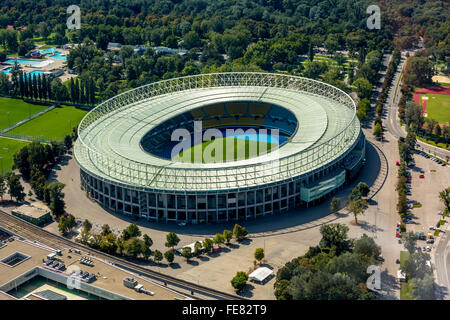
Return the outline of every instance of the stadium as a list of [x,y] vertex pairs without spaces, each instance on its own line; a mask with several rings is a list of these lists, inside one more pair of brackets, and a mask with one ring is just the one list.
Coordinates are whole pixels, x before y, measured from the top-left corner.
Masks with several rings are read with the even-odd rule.
[[[293,208],[304,208],[323,201],[353,179],[365,162],[365,139],[358,120],[354,101],[342,90],[318,81],[284,74],[231,72],[190,76],[156,82],[120,94],[100,104],[85,116],[79,126],[74,151],[75,158],[80,168],[82,190],[108,211],[157,222],[215,223],[254,219],[262,216],[279,214]],[[229,137],[227,133],[223,139],[231,142],[231,150],[245,150],[240,157],[223,157],[219,151],[214,162],[201,157],[198,162],[187,156],[188,162],[173,154],[174,146],[182,140],[173,140],[173,133],[179,131],[197,136],[212,129],[219,135],[230,129],[243,129]],[[220,139],[211,138],[208,142],[194,138],[187,142],[205,152],[207,143],[216,144]],[[252,141],[258,141],[257,154],[248,152]],[[187,149],[182,149],[186,156],[192,153]],[[275,131],[276,139],[271,136]]]

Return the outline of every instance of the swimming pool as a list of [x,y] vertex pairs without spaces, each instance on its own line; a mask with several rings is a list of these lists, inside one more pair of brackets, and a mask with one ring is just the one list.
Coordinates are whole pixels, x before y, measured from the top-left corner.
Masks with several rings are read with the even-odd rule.
[[52,47],[52,48],[43,49],[39,49],[38,51],[43,54],[47,54],[54,53],[56,51],[56,47]]
[[54,55],[50,56],[50,58],[60,60],[67,60],[67,59],[66,55],[62,54],[61,52],[57,51]]
[[[52,61],[48,60],[39,61],[35,60],[20,59],[16,59],[19,64],[27,65],[31,65],[33,67],[43,67],[53,63]],[[5,61],[6,63],[10,63],[13,64],[15,60],[14,59],[10,59]]]
[[9,74],[12,69],[13,68],[9,67],[3,70],[1,71],[5,74]]
[[30,72],[26,75],[31,76],[38,76],[45,73],[43,72],[45,71],[34,70]]

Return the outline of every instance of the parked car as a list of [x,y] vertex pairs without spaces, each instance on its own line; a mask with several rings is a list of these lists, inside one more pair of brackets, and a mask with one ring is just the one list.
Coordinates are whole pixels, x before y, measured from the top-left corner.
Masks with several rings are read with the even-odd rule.
[[434,243],[434,239],[429,239],[425,242],[428,244],[433,244]]
[[400,162],[398,161],[396,161],[396,166],[400,166]]
[[426,251],[429,252],[431,251],[431,248],[428,246],[426,246]]
[[424,175],[422,174],[418,176],[420,177],[418,178],[423,179],[424,177]]
[[437,229],[433,226],[429,226],[429,230],[435,230]]

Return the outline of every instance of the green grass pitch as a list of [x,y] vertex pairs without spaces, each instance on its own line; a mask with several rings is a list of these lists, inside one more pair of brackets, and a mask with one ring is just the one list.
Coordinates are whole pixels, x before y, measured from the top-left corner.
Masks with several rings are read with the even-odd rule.
[[426,112],[428,118],[432,118],[436,120],[440,123],[445,123],[450,122],[450,95],[438,94],[421,94],[421,98],[425,96],[428,97],[427,108]]
[[16,151],[19,150],[29,143],[29,142],[0,137],[0,173],[3,174],[11,170],[13,163],[13,156]]
[[62,141],[66,135],[70,133],[72,129],[72,127],[77,126],[82,119],[88,112],[71,106],[62,106],[62,107],[54,109],[8,132],[8,134],[22,136],[40,138],[53,141]]
[[18,122],[27,118],[31,115],[35,114],[49,107],[46,106],[30,104],[18,99],[4,98],[0,98],[0,129],[4,129]]
[[[226,138],[226,137],[210,141],[206,141],[201,144],[196,145],[186,150],[181,152],[176,156],[172,158],[175,161],[181,162],[202,163],[213,163],[235,161],[247,159],[271,152],[273,148],[276,148],[277,144],[275,143],[269,143],[260,141],[246,140],[239,138]],[[216,150],[213,150],[214,146],[210,145],[215,141],[217,147],[222,146],[222,157],[217,153],[216,157]],[[185,156],[185,152],[186,152],[192,156]],[[197,157],[194,156],[196,152]]]

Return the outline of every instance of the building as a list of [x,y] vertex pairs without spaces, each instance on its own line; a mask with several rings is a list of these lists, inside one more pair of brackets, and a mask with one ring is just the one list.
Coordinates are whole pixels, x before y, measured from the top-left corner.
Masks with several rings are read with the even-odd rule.
[[116,50],[120,50],[122,45],[119,43],[117,43],[109,42],[107,46],[107,50],[110,51]]
[[25,204],[12,210],[12,214],[15,216],[39,226],[40,226],[47,222],[51,221],[50,210],[43,206],[41,207]]
[[[202,223],[246,220],[282,213],[294,208],[304,208],[325,200],[354,177],[364,163],[365,153],[365,139],[358,120],[354,101],[344,92],[330,85],[314,80],[287,75],[263,73],[219,73],[198,75],[166,80],[125,92],[101,104],[84,117],[79,126],[79,137],[75,144],[74,155],[80,167],[81,187],[87,195],[109,211],[152,221]],[[275,151],[236,161],[196,163],[179,161],[172,156],[174,144],[170,136],[178,129],[202,136],[205,128],[223,131],[230,128],[263,129],[279,133],[279,144]],[[244,139],[253,139],[249,135]]]
[[146,290],[138,290],[125,287],[122,283],[123,278],[135,276],[123,269],[91,256],[92,265],[88,266],[81,262],[86,258],[81,251],[71,252],[67,249],[62,249],[60,255],[54,255],[56,250],[39,243],[32,242],[12,235],[0,248],[0,300],[84,300],[88,299],[117,300],[169,300],[174,299],[183,300],[187,297],[148,279],[140,277],[137,279]]

